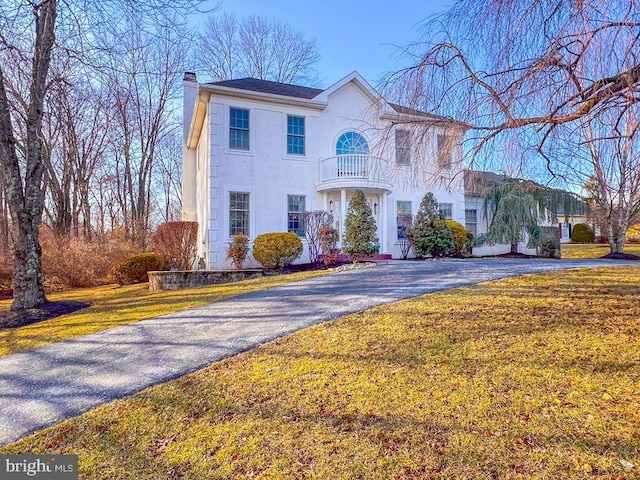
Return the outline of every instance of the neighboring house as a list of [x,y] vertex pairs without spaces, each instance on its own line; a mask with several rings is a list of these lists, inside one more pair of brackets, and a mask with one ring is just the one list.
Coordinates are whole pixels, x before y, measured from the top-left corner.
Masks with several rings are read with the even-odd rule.
[[318,89],[248,78],[210,83],[198,83],[194,73],[186,73],[184,78],[183,129],[183,220],[197,221],[199,225],[198,254],[209,269],[233,268],[226,258],[227,245],[235,234],[244,233],[251,239],[262,233],[290,231],[300,235],[306,248],[300,262],[309,262],[301,213],[305,211],[324,210],[332,212],[341,238],[344,233],[344,221],[349,200],[356,189],[362,190],[370,203],[377,225],[381,256],[388,258],[401,256],[398,237],[404,235],[398,224],[405,214],[415,215],[425,192],[432,191],[440,204],[443,216],[465,223],[465,203],[461,171],[463,126],[450,120],[386,102],[357,72],[353,72],[327,89]]
[[[508,179],[506,175],[497,174],[493,172],[469,170],[464,169],[465,226],[475,237],[487,232],[491,219],[484,216],[483,207],[483,197],[485,190]],[[541,219],[540,225],[544,227],[557,226],[561,243],[571,242],[571,234],[573,226],[578,223],[587,223],[587,207],[586,203],[570,216],[565,216],[564,205],[558,205],[557,212],[557,222],[552,224],[546,219]],[[510,252],[510,245],[485,245],[473,249],[473,254],[478,256],[495,255]],[[535,254],[535,250],[526,248],[526,240],[517,246],[520,253]]]

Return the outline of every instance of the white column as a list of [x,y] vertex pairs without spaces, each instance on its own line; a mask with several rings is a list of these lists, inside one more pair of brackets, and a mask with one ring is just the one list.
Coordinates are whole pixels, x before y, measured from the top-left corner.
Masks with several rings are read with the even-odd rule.
[[387,195],[388,194],[384,193],[380,195],[381,207],[381,214],[382,219],[381,232],[382,238],[381,253],[388,253],[388,220]]
[[346,231],[345,228],[346,213],[347,207],[346,195],[346,191],[343,187],[341,190],[341,195],[340,218],[340,237],[341,241]]
[[328,211],[329,211],[328,202],[328,194],[325,190],[323,193],[323,210]]

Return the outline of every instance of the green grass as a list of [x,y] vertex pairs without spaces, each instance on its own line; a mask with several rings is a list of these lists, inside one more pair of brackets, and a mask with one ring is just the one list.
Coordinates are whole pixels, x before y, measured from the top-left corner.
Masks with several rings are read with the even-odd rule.
[[[561,249],[561,254],[562,258],[590,259],[599,258],[611,252],[608,244],[562,244]],[[640,244],[631,244],[627,243],[623,252],[640,256]]]
[[379,307],[307,329],[189,375],[111,403],[3,448],[2,453],[78,453],[82,479],[287,479],[291,478],[328,479],[625,479],[640,478],[640,280],[640,267],[624,267],[566,271],[508,279],[434,294]]
[[[0,330],[0,356],[16,353],[141,320],[221,300],[242,294],[328,273],[327,271],[315,271],[284,275],[272,276],[238,282],[191,289],[158,293],[150,293],[147,283],[120,287],[112,285],[54,293],[47,295],[50,301],[73,300],[91,304],[88,308],[50,320],[22,327],[5,329]],[[8,310],[11,300],[0,301],[0,309]]]

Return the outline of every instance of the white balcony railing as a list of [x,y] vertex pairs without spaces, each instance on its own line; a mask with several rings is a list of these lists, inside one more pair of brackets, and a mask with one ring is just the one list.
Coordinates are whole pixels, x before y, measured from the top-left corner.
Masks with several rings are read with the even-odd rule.
[[340,155],[332,157],[326,158],[320,161],[320,182],[327,182],[339,180],[359,180],[379,182],[385,182],[382,173],[384,160],[366,155]]

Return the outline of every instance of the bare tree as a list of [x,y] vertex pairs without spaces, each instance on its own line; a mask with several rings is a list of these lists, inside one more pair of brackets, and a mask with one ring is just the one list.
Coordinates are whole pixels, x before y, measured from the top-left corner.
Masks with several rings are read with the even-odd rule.
[[153,188],[155,200],[158,205],[162,223],[180,220],[181,214],[181,186],[182,164],[182,146],[180,136],[177,132],[169,135],[162,141],[158,147],[157,157],[158,173],[155,177],[155,184]]
[[308,251],[311,263],[317,263],[322,252],[321,237],[322,230],[332,226],[334,221],[334,218],[332,213],[322,210],[316,210],[312,211],[307,211],[303,213],[304,232],[308,245]]
[[42,149],[42,122],[45,96],[52,50],[55,40],[55,25],[58,7],[56,0],[51,0],[33,6],[33,15],[35,26],[34,51],[28,105],[24,119],[26,127],[24,177],[21,171],[13,124],[12,111],[8,98],[2,64],[0,62],[0,164],[2,168],[2,177],[12,218],[15,238],[14,245],[14,271],[13,276],[14,300],[11,309],[20,310],[43,304],[46,300],[42,280],[41,252],[38,232],[41,220],[43,201],[43,178],[44,170],[41,157]]
[[185,55],[186,47],[185,37],[174,30],[160,30],[152,34],[127,28],[129,34],[126,39],[118,38],[127,45],[127,54],[112,58],[112,64],[106,75],[114,105],[115,129],[117,135],[114,152],[116,173],[118,180],[118,199],[124,218],[125,229],[136,244],[146,247],[150,226],[152,185],[153,171],[159,146],[173,129],[169,101],[175,96],[183,68],[181,63]]
[[[638,57],[640,33],[640,5],[634,0],[612,2],[604,0],[582,0],[575,2],[556,0],[458,0],[446,14],[426,22],[425,29],[431,37],[413,47],[416,64],[388,78],[396,94],[409,106],[455,118],[471,126],[470,153],[474,162],[491,157],[497,147],[511,144],[544,165],[552,176],[562,176],[561,159],[553,155],[555,142],[564,134],[567,142],[582,124],[607,115],[609,125],[625,124],[627,112],[640,100],[640,61]],[[596,135],[600,144],[629,136],[613,127],[606,134],[600,130]],[[628,179],[609,177],[607,184],[595,183],[598,189],[616,189]],[[587,163],[591,168],[589,174],[597,177],[598,163],[611,161],[602,157],[603,149],[596,162]],[[574,148],[589,147],[580,134]],[[612,252],[621,246],[611,237]],[[606,149],[610,153],[616,149],[611,146]]]
[[55,82],[49,93],[49,112],[46,116],[44,142],[46,147],[43,162],[45,166],[45,184],[47,195],[45,206],[45,217],[57,235],[80,235],[87,240],[91,239],[92,203],[90,193],[96,168],[105,161],[105,155],[110,139],[108,134],[112,121],[108,100],[103,90],[86,79],[75,77],[73,81]]
[[[43,161],[43,122],[47,93],[53,82],[50,73],[52,56],[68,55],[92,63],[108,53],[95,43],[98,31],[107,30],[121,23],[123,19],[136,17],[142,20],[135,28],[145,31],[150,20],[164,21],[163,28],[170,29],[172,17],[168,12],[188,13],[200,0],[146,0],[121,2],[116,0],[93,2],[81,0],[60,2],[55,0],[23,1],[14,0],[0,4],[0,169],[5,197],[9,208],[14,236],[13,311],[35,307],[46,302],[42,281],[41,251],[38,232],[43,214],[45,165]],[[7,75],[7,65],[15,65],[16,69]]]
[[202,62],[206,74],[216,81],[247,77],[251,77],[285,83],[295,83],[309,85],[318,84],[318,72],[316,68],[320,55],[315,40],[305,38],[303,33],[292,29],[289,25],[263,17],[253,16],[239,20],[232,14],[225,13],[221,15],[211,15],[199,37],[200,51],[198,57]]
[[544,153],[547,158],[555,158],[554,169],[571,182],[583,185],[592,204],[593,213],[602,225],[600,234],[607,238],[612,253],[622,253],[626,242],[626,233],[632,221],[640,212],[640,149],[638,133],[640,126],[640,108],[636,105],[631,105],[621,114],[615,108],[597,116],[587,115],[572,128],[565,126],[558,128],[545,147]]

